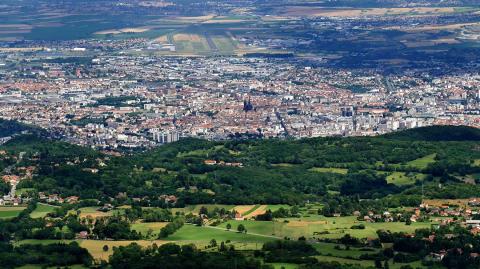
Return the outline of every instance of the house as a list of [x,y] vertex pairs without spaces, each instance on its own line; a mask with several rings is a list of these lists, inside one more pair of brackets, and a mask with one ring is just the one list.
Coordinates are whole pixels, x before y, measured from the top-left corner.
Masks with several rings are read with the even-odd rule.
[[236,211],[234,219],[237,220],[244,220],[244,218],[241,213],[237,212]]
[[473,235],[478,235],[480,232],[480,227],[476,226],[477,227],[473,227],[470,231]]
[[166,195],[164,194],[159,196],[159,200],[163,200],[166,204],[170,204],[175,205],[178,199],[176,196],[172,195]]
[[113,208],[114,210],[114,206],[108,203],[106,204],[104,204],[100,209],[99,207],[98,211],[107,212],[112,210]]
[[446,254],[445,252],[440,252],[438,253],[430,253],[429,257],[432,261],[436,261],[438,262],[442,261]]
[[[48,198],[46,199],[48,203],[51,203],[60,202],[60,198],[61,199],[58,195],[59,194],[52,194],[48,195]],[[63,198],[62,201],[63,203]]]
[[214,160],[204,160],[204,164],[209,165],[216,165],[217,162]]
[[67,197],[65,200],[67,203],[72,204],[78,203],[79,199],[79,197],[77,196],[69,196],[71,197]]
[[82,231],[78,233],[76,237],[78,238],[76,239],[88,239],[88,232],[86,231]]
[[480,227],[480,220],[466,220],[465,224],[470,227]]

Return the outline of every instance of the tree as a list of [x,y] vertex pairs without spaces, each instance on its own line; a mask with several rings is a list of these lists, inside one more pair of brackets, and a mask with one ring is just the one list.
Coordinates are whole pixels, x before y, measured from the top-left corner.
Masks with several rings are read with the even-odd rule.
[[375,268],[382,268],[381,260],[378,258],[376,259],[375,260]]
[[231,229],[231,225],[229,222],[226,226],[227,230],[230,230]]
[[245,226],[243,224],[239,224],[237,228],[237,231],[241,233],[245,231]]
[[384,265],[384,269],[389,269],[389,265],[388,260],[385,260]]
[[208,209],[204,206],[202,206],[199,211],[199,214],[202,215],[208,215]]
[[408,217],[405,224],[407,225],[411,225],[412,223],[411,219],[409,218]]
[[217,241],[214,239],[211,240],[209,245],[211,246],[209,247],[216,247],[217,245]]
[[109,246],[108,245],[104,245],[103,247],[103,251],[106,252],[109,250]]
[[220,245],[219,250],[221,252],[223,252],[227,250],[227,248],[225,244],[226,243],[222,241]]

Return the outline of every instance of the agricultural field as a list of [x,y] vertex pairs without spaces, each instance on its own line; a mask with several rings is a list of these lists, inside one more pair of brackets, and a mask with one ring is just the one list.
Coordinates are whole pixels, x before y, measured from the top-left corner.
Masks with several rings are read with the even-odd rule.
[[98,211],[98,209],[101,207],[84,207],[79,209],[80,213],[79,217],[83,218],[90,217],[94,218],[101,217],[106,217],[111,216],[116,212],[121,212],[122,210],[122,208],[115,209],[107,212]]
[[30,217],[35,218],[41,218],[45,217],[48,213],[53,212],[56,207],[57,206],[54,206],[46,204],[38,203],[36,208],[30,215]]
[[407,166],[411,166],[419,169],[423,169],[427,168],[429,164],[434,163],[435,161],[436,154],[431,154],[424,157],[408,162],[407,161]]
[[[29,244],[41,244],[45,245],[55,243],[69,243],[73,241],[78,242],[80,246],[87,249],[92,256],[96,259],[101,260],[99,259],[107,260],[109,255],[113,254],[113,247],[124,246],[128,245],[134,242],[140,245],[145,247],[150,246],[154,244],[161,245],[170,241],[158,240],[139,240],[133,241],[125,240],[121,241],[101,240],[44,240],[28,239],[16,243],[16,245]],[[108,250],[104,252],[103,248],[106,244],[108,246]]]
[[142,235],[147,235],[148,233],[152,233],[151,234],[150,238],[157,238],[159,232],[161,228],[165,227],[168,223],[166,222],[147,222],[149,223],[143,222],[138,222],[131,225],[131,229],[136,231],[142,233]]
[[340,168],[331,168],[325,167],[323,168],[317,167],[313,168],[311,168],[310,171],[318,172],[323,173],[335,173],[342,174],[344,175],[348,173],[348,169]]
[[186,224],[171,236],[167,237],[169,241],[174,241],[180,243],[193,243],[200,246],[208,244],[211,239],[215,239],[217,242],[230,240],[231,242],[238,243],[247,243],[258,244],[259,249],[262,243],[277,239],[276,237],[270,236],[266,236],[262,234],[253,234],[248,232],[246,233],[238,233],[236,230],[236,226],[229,231],[223,227],[218,227],[208,226],[202,227]]
[[[249,233],[279,237],[281,238],[286,237],[294,239],[298,238],[302,236],[320,238],[340,238],[347,234],[351,235],[358,238],[377,238],[376,231],[381,229],[395,231],[400,231],[408,233],[414,232],[416,229],[425,228],[430,228],[433,223],[428,222],[422,223],[412,223],[410,226],[400,222],[374,223],[370,223],[362,221],[357,221],[355,217],[351,216],[345,217],[333,217],[329,218],[321,216],[312,216],[308,217],[280,219],[273,222],[251,221],[239,221],[231,220],[218,226],[226,229],[227,222],[231,224],[233,230],[240,224],[243,224]],[[366,229],[351,229],[352,225],[364,224]]]
[[395,172],[392,172],[391,174],[386,177],[387,182],[390,183],[394,184],[398,186],[410,185],[414,184],[417,180],[419,181],[423,181],[427,176],[426,174],[416,173]]
[[21,211],[22,211],[27,207],[21,206],[0,206],[0,219],[6,219],[15,217],[19,215]]
[[358,9],[352,8],[348,9],[336,8],[311,7],[299,6],[291,6],[285,9],[278,10],[278,14],[286,16],[311,16],[315,17],[319,16],[328,17],[356,17],[379,16],[408,15],[413,16],[417,15],[420,16],[424,15],[441,14],[470,11],[469,9],[460,9],[452,7],[444,7],[440,8],[432,7],[400,8],[370,8]]

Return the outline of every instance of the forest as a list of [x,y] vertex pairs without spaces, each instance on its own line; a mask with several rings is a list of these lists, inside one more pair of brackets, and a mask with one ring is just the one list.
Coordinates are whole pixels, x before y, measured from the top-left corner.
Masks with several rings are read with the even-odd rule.
[[[425,198],[468,198],[480,191],[476,182],[480,181],[480,161],[479,130],[465,127],[438,126],[410,130],[378,137],[317,138],[294,140],[287,139],[211,141],[189,138],[140,153],[126,153],[122,156],[111,156],[99,151],[41,137],[36,134],[25,134],[17,136],[2,146],[7,155],[0,159],[0,164],[6,168],[21,151],[26,153],[18,166],[36,166],[35,176],[30,180],[22,180],[17,188],[32,188],[48,194],[58,194],[64,197],[75,195],[83,199],[94,199],[105,201],[116,198],[114,202],[120,204],[131,204],[133,200],[145,206],[172,207],[182,207],[186,204],[300,204],[307,200],[314,201],[324,201],[337,194],[364,199],[381,199],[385,202],[406,205],[418,204],[423,183]],[[164,195],[173,195],[177,197],[176,203],[164,203]],[[8,188],[0,188],[4,193]]]

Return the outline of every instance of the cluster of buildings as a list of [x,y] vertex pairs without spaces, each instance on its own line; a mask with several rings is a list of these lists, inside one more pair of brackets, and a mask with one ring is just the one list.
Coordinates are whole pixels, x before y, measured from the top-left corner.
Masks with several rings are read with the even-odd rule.
[[[87,49],[73,52],[71,47],[37,51],[16,51],[0,52],[0,62],[6,63],[0,68],[0,118],[17,120],[43,127],[55,135],[73,143],[104,149],[133,148],[146,148],[177,141],[182,137],[199,137],[209,139],[227,139],[239,137],[286,137],[357,136],[376,135],[404,129],[439,124],[480,126],[480,74],[474,73],[433,77],[427,74],[406,74],[385,76],[370,70],[349,70],[314,66],[301,59],[271,59],[230,56],[214,57],[171,57],[125,53],[115,55],[84,44]],[[123,41],[119,41],[119,50],[123,51]],[[51,61],[52,56],[59,57],[59,61]]]

